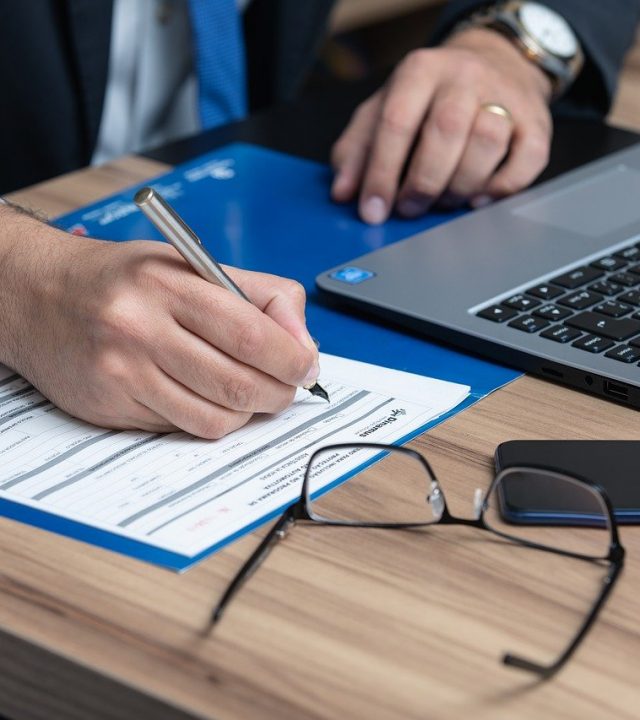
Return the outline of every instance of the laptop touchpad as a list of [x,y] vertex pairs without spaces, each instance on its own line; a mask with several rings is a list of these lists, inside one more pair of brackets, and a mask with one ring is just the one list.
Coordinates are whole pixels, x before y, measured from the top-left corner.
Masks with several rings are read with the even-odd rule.
[[622,164],[604,172],[522,206],[512,211],[517,215],[533,221],[587,236],[596,237],[607,234],[640,220],[640,173]]

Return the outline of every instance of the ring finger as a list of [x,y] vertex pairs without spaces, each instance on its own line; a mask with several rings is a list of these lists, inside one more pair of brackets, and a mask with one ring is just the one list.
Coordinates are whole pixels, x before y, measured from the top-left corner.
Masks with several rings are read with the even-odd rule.
[[448,188],[451,194],[460,198],[467,199],[479,193],[483,190],[496,169],[507,155],[513,131],[513,121],[508,111],[504,113],[494,112],[490,108],[502,108],[498,105],[487,104],[479,109],[477,114],[465,149],[455,172],[452,177]]

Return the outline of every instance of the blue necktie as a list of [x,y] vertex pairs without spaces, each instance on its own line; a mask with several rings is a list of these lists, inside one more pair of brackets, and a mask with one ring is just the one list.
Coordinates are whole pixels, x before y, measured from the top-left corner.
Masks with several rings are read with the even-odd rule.
[[246,113],[246,83],[244,50],[240,15],[235,0],[189,0],[191,22],[194,44],[194,61],[199,87],[199,111],[203,130],[244,117]]

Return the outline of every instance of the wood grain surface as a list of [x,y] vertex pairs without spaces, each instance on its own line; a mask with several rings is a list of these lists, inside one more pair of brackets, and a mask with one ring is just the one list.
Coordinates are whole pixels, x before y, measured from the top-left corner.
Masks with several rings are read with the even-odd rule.
[[[576,626],[602,580],[601,567],[514,547],[473,529],[453,527],[410,532],[296,526],[239,594],[218,627],[205,633],[208,615],[225,584],[256,544],[263,531],[246,538],[181,575],[2,518],[0,526],[0,713],[24,719],[213,718],[220,720],[366,718],[421,720],[434,718],[523,719],[640,718],[640,527],[623,527],[622,540],[628,552],[624,573],[594,629],[569,665],[552,681],[542,682],[500,664],[501,653],[509,649],[540,659],[551,657]],[[512,438],[639,439],[640,423],[637,412],[530,377],[523,377],[411,443],[431,460],[454,514],[471,515],[474,487],[486,487],[492,475],[492,457],[498,443]],[[13,198],[51,214],[61,213],[167,169],[141,158],[127,158],[102,168],[84,170],[16,194]]]

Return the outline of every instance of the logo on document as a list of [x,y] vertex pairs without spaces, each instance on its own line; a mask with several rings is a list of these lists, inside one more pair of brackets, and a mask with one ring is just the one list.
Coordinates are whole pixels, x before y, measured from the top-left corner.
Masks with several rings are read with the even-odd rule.
[[372,278],[377,274],[371,271],[352,266],[347,266],[331,273],[330,278],[349,284],[358,284]]

